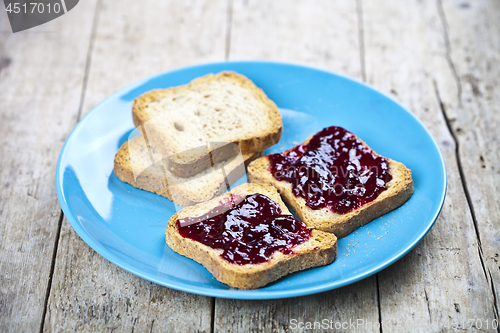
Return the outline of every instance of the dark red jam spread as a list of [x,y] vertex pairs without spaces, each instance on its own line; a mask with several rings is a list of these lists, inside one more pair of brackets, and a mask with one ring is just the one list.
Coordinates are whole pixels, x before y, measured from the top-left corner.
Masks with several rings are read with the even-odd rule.
[[292,215],[281,215],[282,210],[278,204],[262,194],[253,194],[242,198],[232,206],[228,206],[223,203],[202,216],[182,218],[176,222],[180,235],[194,240],[213,248],[223,250],[222,257],[229,262],[241,265],[248,264],[257,264],[268,261],[274,252],[279,251],[285,254],[293,254],[293,247],[307,241],[311,236],[311,229]]
[[386,185],[392,178],[388,170],[387,159],[377,155],[360,141],[354,134],[340,127],[333,126],[324,129],[313,136],[311,140],[306,144],[299,145],[280,154],[275,154],[268,156],[271,164],[270,171],[277,180],[291,182],[294,196],[305,198],[308,207],[315,210],[327,207],[337,214],[344,214],[354,210],[376,199],[380,193],[386,189]]

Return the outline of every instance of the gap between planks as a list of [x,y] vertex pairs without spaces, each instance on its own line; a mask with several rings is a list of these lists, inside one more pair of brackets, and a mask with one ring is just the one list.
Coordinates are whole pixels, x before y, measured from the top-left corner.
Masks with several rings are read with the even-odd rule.
[[[97,28],[102,2],[102,0],[97,0],[92,26],[92,28],[86,60],[83,83],[82,84],[82,90],[76,118],[76,124],[80,120],[88,79],[91,62],[92,53],[94,45]],[[61,210],[57,228],[52,257],[49,277],[46,292],[39,333],[42,333],[44,328],[46,315],[52,284],[56,259],[64,215],[64,212]]]
[[44,305],[42,313],[42,317],[40,327],[40,333],[42,333],[45,322],[45,318],[47,310],[49,298],[51,290],[56,258],[58,247],[60,236],[62,224],[64,217],[63,211],[61,210],[56,233],[54,244],[50,269],[49,277],[46,290],[46,294],[44,302]]
[[226,21],[226,29],[225,34],[226,32],[225,41],[225,61],[229,60],[229,58],[231,47],[231,30],[232,26],[233,10],[233,0],[227,0]]
[[358,35],[358,39],[360,58],[360,65],[362,81],[366,82],[365,58],[364,37],[363,13],[362,8],[362,0],[356,0],[356,13],[357,21]]
[[82,90],[80,99],[80,103],[78,109],[77,118],[77,122],[79,121],[81,116],[87,87],[89,74],[92,60],[92,55],[94,47],[96,37],[97,29],[99,22],[99,16],[101,9],[102,4],[102,0],[97,0],[94,17],[92,25],[92,29],[90,39],[89,46],[86,59],[86,63],[83,82],[82,86]]

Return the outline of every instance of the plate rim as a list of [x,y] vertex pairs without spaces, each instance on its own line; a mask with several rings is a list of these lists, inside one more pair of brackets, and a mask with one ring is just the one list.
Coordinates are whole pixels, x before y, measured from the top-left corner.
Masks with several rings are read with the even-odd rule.
[[[240,61],[230,61],[212,62],[180,67],[147,77],[132,83],[120,89],[97,104],[78,121],[67,137],[61,149],[56,166],[55,182],[58,200],[65,217],[75,231],[83,241],[100,255],[107,260],[128,272],[147,280],[166,287],[190,293],[212,297],[234,299],[276,299],[302,296],[314,294],[342,287],[364,279],[395,263],[410,251],[422,240],[432,227],[442,211],[447,191],[447,176],[446,165],[440,148],[435,139],[422,121],[408,109],[388,95],[360,80],[323,69],[294,63],[259,60]],[[68,144],[73,136],[83,127],[87,119],[95,114],[104,104],[128,91],[138,87],[148,81],[165,75],[190,69],[226,65],[226,64],[245,65],[251,65],[258,64],[274,66],[285,66],[298,69],[304,69],[331,75],[347,80],[352,81],[380,94],[394,103],[407,113],[422,127],[433,143],[438,153],[442,168],[444,182],[441,190],[442,194],[438,205],[439,207],[429,219],[431,223],[407,246],[370,269],[357,274],[347,279],[343,279],[339,282],[334,281],[316,286],[303,287],[299,289],[275,291],[263,291],[259,289],[246,290],[232,289],[213,289],[196,286],[182,282],[171,283],[148,275],[130,264],[125,262],[93,239],[85,230],[77,220],[65,199],[60,180],[61,163],[64,157]]]

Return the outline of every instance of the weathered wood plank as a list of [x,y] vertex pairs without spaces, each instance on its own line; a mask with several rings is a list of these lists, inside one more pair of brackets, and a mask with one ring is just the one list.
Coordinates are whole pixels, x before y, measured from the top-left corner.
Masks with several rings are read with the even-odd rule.
[[378,308],[376,292],[376,280],[373,276],[359,282],[343,288],[308,296],[286,299],[259,301],[216,299],[215,308],[215,318],[214,327],[216,332],[286,332],[335,331],[348,331],[349,327],[355,327],[357,332],[379,332]]
[[209,332],[211,323],[211,298],[194,295],[159,286],[129,273],[112,264],[98,254],[79,238],[67,221],[64,221],[58,251],[57,258],[44,328],[46,332],[86,331],[127,332],[137,331],[158,332],[170,332],[174,331],[185,332],[198,331]]
[[150,0],[145,2],[129,1],[119,3],[103,0],[103,6],[96,39],[95,50],[92,56],[92,69],[89,74],[89,79],[84,102],[83,115],[98,103],[119,89],[140,79],[179,67],[224,60],[225,52],[227,5],[225,0],[208,1],[200,0],[181,2],[171,0],[158,2]]
[[[233,10],[229,59],[262,59],[298,63],[326,69],[361,79],[356,3],[352,1],[315,2],[301,1],[294,2],[284,1],[263,2],[253,1],[245,2],[235,0]],[[372,325],[358,325],[359,332],[378,331],[379,316],[378,311],[376,278],[373,276],[356,284],[321,294],[283,300],[261,301],[251,301],[216,299],[214,331],[229,332],[287,332],[291,330],[298,332],[304,331],[308,324],[331,322],[343,324],[361,318]]]
[[74,125],[79,104],[84,74],[86,55],[90,38],[92,19],[94,15],[95,0],[82,2],[71,12],[53,21],[26,31],[13,34],[4,11],[0,14],[0,99],[2,103],[0,114],[0,200],[0,322],[0,332],[35,332],[39,330],[43,318],[48,284],[50,280],[52,259],[61,213],[54,184],[54,176],[58,155],[66,137]]
[[499,262],[500,250],[500,137],[499,133],[500,123],[500,98],[498,94],[500,83],[500,3],[496,1],[442,1],[441,19],[445,28],[444,33],[448,46],[447,50],[448,65],[454,70],[455,90],[446,91],[447,82],[441,77],[436,79],[440,93],[442,105],[448,117],[450,127],[459,145],[459,159],[461,163],[464,185],[466,186],[473,209],[476,231],[480,240],[479,247],[483,258],[485,271],[496,297],[494,303],[497,320],[499,316],[500,286],[500,266]]
[[[483,321],[482,330],[486,329],[486,320],[491,324],[494,317],[493,307],[494,299],[482,268],[474,225],[462,184],[455,154],[455,143],[447,128],[446,119],[441,111],[440,98],[444,93],[452,101],[456,101],[457,93],[453,72],[447,64],[447,50],[443,27],[439,14],[439,4],[434,1],[407,1],[403,4],[397,1],[378,3],[363,0],[363,7],[366,72],[367,82],[395,97],[416,114],[427,126],[437,141],[447,163],[448,191],[442,213],[431,231],[419,245],[399,262],[379,274],[381,317],[384,331],[410,331],[433,332],[450,330],[454,327],[479,329],[476,320]],[[480,17],[470,17],[474,25],[484,25]],[[442,82],[437,90],[436,81]],[[468,319],[475,319],[473,324]]]
[[[180,2],[176,1],[148,2],[126,1],[104,1],[99,18],[82,114],[88,112],[92,107],[118,89],[139,79],[177,67],[198,63],[223,60],[225,51],[226,0]],[[44,331],[90,330],[109,331],[151,331],[155,332],[176,331],[207,331],[211,330],[212,298],[183,293],[148,282],[118,268],[96,253],[80,239],[65,219],[62,228]]]
[[235,0],[233,4],[230,47],[229,57],[231,60],[258,59],[297,63],[325,69],[357,78],[362,79],[359,51],[358,27],[356,9],[356,3],[352,1],[324,1],[313,3],[309,1],[273,1],[269,3],[262,3],[258,1],[249,1]]

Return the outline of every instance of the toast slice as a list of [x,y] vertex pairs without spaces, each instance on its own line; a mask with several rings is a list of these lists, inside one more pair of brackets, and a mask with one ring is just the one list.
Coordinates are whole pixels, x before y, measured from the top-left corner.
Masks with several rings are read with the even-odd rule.
[[233,72],[222,72],[217,74],[211,74],[195,79],[188,84],[172,88],[152,90],[135,99],[133,105],[133,120],[136,127],[144,126],[143,131],[151,143],[159,148],[166,159],[168,170],[177,177],[189,177],[210,166],[210,156],[218,156],[219,161],[226,158],[233,152],[222,144],[209,144],[226,142],[238,144],[243,154],[260,152],[278,142],[282,132],[282,119],[277,107],[254,83],[244,76]]
[[275,188],[271,186],[256,184],[242,184],[231,191],[209,201],[183,209],[177,213],[169,220],[166,230],[166,242],[171,249],[178,253],[194,260],[206,267],[214,276],[219,281],[235,288],[249,289],[262,287],[290,273],[314,267],[330,264],[335,260],[337,252],[337,239],[335,235],[317,230],[313,230],[310,238],[292,248],[293,252],[289,255],[276,250],[270,257],[268,261],[256,264],[241,264],[232,263],[221,256],[222,250],[213,248],[202,243],[182,236],[176,222],[187,217],[200,217],[216,207],[229,202],[234,205],[234,197],[243,197],[257,193],[264,195],[279,205],[282,210],[281,214],[291,215]]
[[165,169],[161,153],[154,147],[149,149],[144,137],[139,135],[124,143],[116,154],[114,161],[114,172],[119,179],[135,187],[164,196],[183,207],[206,201],[226,191],[230,185],[240,178],[246,172],[243,163],[248,163],[258,157],[261,153],[245,154],[234,157],[231,161],[226,160],[218,163],[212,168],[208,168],[196,175],[188,178],[178,178]]
[[[366,224],[374,219],[395,209],[405,203],[411,196],[413,192],[413,184],[411,172],[405,165],[386,157],[389,174],[393,177],[389,182],[385,184],[386,188],[372,201],[364,204],[360,207],[344,214],[335,213],[330,207],[325,207],[316,210],[309,207],[304,198],[294,195],[291,183],[284,180],[278,181],[273,175],[271,171],[271,164],[269,156],[263,156],[250,163],[247,169],[248,180],[252,183],[268,184],[277,188],[284,200],[309,227],[333,233],[339,238],[343,238],[361,226]],[[307,144],[314,137],[312,136],[305,140],[303,144]],[[369,148],[363,141],[356,137],[363,145]],[[281,153],[287,155],[291,150]],[[373,154],[380,157],[380,156],[370,149]]]

